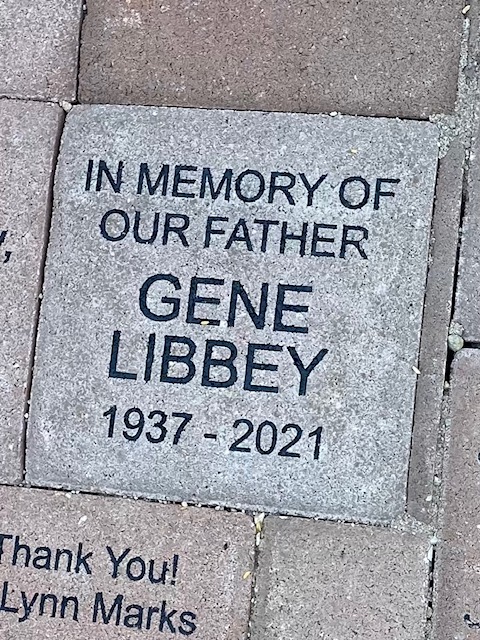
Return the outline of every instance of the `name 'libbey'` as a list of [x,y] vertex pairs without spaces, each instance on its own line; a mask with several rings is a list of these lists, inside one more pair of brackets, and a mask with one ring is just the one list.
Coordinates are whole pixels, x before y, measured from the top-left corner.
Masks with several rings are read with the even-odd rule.
[[[280,368],[288,371],[281,371],[281,379],[289,379],[288,373],[294,372],[298,378],[296,386],[299,396],[306,395],[309,377],[328,353],[328,349],[322,348],[314,356],[307,359],[294,346],[266,343],[247,343],[246,356],[240,357],[240,350],[233,342],[222,339],[202,339],[195,341],[188,336],[164,335],[159,378],[160,382],[172,384],[189,384],[199,373],[201,386],[213,388],[230,388],[240,380],[244,391],[278,393],[280,388],[271,377]],[[267,315],[271,298],[269,283],[261,283],[259,301],[255,306],[242,283],[236,280],[230,283],[228,299],[205,295],[213,289],[225,294],[225,279],[191,277],[186,297],[180,279],[172,274],[156,274],[146,279],[139,291],[139,306],[143,315],[150,320],[161,323],[178,319],[182,310],[182,294],[186,309],[182,316],[187,324],[228,328],[235,327],[239,302],[257,330],[265,329]],[[306,334],[310,329],[298,319],[293,320],[292,315],[297,314],[304,318],[309,309],[307,304],[293,304],[292,295],[312,294],[314,288],[309,285],[292,285],[279,283],[276,287],[275,303],[271,311],[273,332]],[[109,367],[109,378],[151,381],[157,356],[157,334],[151,332],[144,347],[145,358],[142,370],[133,370],[132,364],[126,369],[125,356],[120,366],[120,353],[125,337],[119,329],[113,333]],[[201,304],[225,309],[226,319],[221,320],[217,317],[207,317],[207,312],[196,311]],[[198,358],[200,340],[203,352],[200,369]],[[282,354],[281,364],[274,360],[274,354]],[[259,371],[262,375],[261,380],[255,380],[254,376]],[[198,295],[201,285],[209,288]],[[180,292],[178,296],[168,295],[176,292]]]
[[[138,356],[131,362],[126,355],[140,349],[138,332],[128,348],[124,348],[129,339],[118,329],[113,332],[108,370],[108,377],[136,381],[142,379],[148,383],[154,378],[162,383],[186,385],[196,379],[204,387],[224,389],[240,383],[244,391],[274,393],[293,386],[288,381],[292,374],[296,376],[297,382],[294,386],[299,396],[306,395],[309,378],[328,353],[325,347],[306,357],[295,345],[253,342],[237,347],[233,341],[223,339],[225,332],[219,331],[219,339],[196,337],[196,341],[185,335],[163,334],[163,346],[159,346],[156,332],[150,333],[146,340],[142,335],[143,362],[139,368]],[[219,173],[208,167],[185,164],[164,164],[152,172],[147,161],[138,166],[136,193],[167,196],[186,200],[209,197],[214,201],[218,199],[229,202],[234,196],[244,204],[254,203],[263,198],[269,205],[275,205],[278,198],[292,206],[302,202],[307,207],[313,206],[316,195],[324,188],[335,187],[341,206],[348,210],[358,210],[371,205],[377,211],[383,198],[393,198],[396,194],[391,189],[401,181],[397,178],[380,177],[368,180],[362,176],[348,176],[336,184],[327,185],[328,172],[312,178],[301,172],[294,174],[288,171],[271,171],[267,176],[255,169],[244,169],[237,175],[230,167]],[[242,303],[256,330],[264,330],[269,303],[269,283],[262,283],[259,303],[256,308],[241,282],[234,280],[231,285],[227,320],[195,316],[196,305],[221,305],[221,299],[197,294],[198,286],[224,287],[224,279],[193,277],[190,283],[185,323],[227,328],[234,327],[238,301]],[[149,277],[140,288],[139,306],[143,315],[153,322],[163,323],[178,319],[182,298],[163,295],[159,302],[170,307],[165,314],[152,309],[148,297],[153,287],[157,294],[159,285],[168,292],[183,291],[179,280],[174,274],[160,273]],[[115,170],[102,160],[89,159],[84,191],[110,189],[116,194],[121,194],[132,178],[124,161],[119,161]],[[273,316],[273,331],[301,334],[308,333],[308,326],[284,322],[284,314],[307,314],[308,306],[285,302],[286,293],[312,293],[312,286],[278,284]],[[366,258],[359,240],[349,240],[344,231],[343,243],[355,245],[362,257]],[[368,231],[362,227],[353,226],[348,228],[362,230],[364,239],[368,238]],[[273,377],[280,370],[281,387]],[[116,209],[108,212],[107,216],[116,212],[128,216],[125,212]],[[173,230],[181,233],[187,226]],[[181,244],[189,246],[184,236]]]

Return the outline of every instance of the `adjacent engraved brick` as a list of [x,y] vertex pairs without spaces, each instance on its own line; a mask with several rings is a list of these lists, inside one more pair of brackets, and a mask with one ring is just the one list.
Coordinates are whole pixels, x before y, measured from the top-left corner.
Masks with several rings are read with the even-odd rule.
[[76,84],[80,23],[83,0],[1,0],[0,5],[0,96],[70,101],[76,99]]
[[80,75],[80,98],[82,102],[172,105],[179,106],[311,112],[329,112],[333,110],[354,114],[423,117],[433,113],[453,111],[455,102],[464,0],[398,1],[382,7],[377,0],[328,0],[279,2],[275,0],[213,0],[194,3],[184,0],[131,0],[122,3],[89,0],[82,36]]
[[252,521],[246,515],[112,498],[75,495],[20,488],[0,488],[0,637],[4,640],[89,640],[93,638],[129,640],[133,638],[188,637],[206,640],[240,640],[246,637],[251,591],[250,578],[253,566],[254,532]]
[[384,640],[389,637],[399,640],[423,640],[425,636],[425,622],[427,602],[429,536],[362,526],[270,517],[266,521],[264,538],[261,544],[256,585],[256,598],[252,628],[252,640],[317,640],[321,639],[364,640]]
[[28,480],[34,484],[105,491],[273,511],[387,522],[404,508],[420,331],[437,157],[437,130],[431,123],[297,114],[228,112],[169,108],[81,105],[70,112],[62,140],[32,396],[28,448]]
[[23,424],[26,407],[26,390],[30,364],[45,239],[50,203],[50,187],[59,132],[63,113],[59,107],[49,104],[8,100],[0,100],[0,190],[3,199],[0,214],[0,396],[0,482],[17,482],[23,478],[22,459]]
[[435,584],[436,590],[434,628],[434,640],[475,640],[478,636],[480,625],[480,604],[479,600],[480,584],[480,457],[480,351],[465,349],[455,356],[452,379],[450,434],[443,481],[444,488],[443,523],[436,563],[437,573]]

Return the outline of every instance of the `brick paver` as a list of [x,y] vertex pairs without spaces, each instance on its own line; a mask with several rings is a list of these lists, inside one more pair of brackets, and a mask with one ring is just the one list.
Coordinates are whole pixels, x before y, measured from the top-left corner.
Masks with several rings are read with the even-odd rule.
[[251,576],[253,565],[254,533],[252,520],[244,515],[117,499],[5,487],[0,489],[0,635],[3,640],[88,640],[92,638],[132,640],[138,636],[148,638],[192,636],[204,640],[241,640],[246,638],[251,591]]
[[1,193],[0,224],[0,474],[0,482],[17,482],[23,478],[22,460],[23,427],[27,387],[34,334],[45,238],[48,228],[51,181],[63,111],[57,106],[35,102],[26,102],[11,100],[0,100],[0,189]]
[[53,100],[63,100],[70,101],[76,98],[77,71],[79,34],[83,0],[1,0],[0,5],[0,96]]
[[261,545],[256,586],[256,600],[253,619],[252,640],[299,640],[339,639],[346,640],[384,640],[389,637],[399,640],[423,640],[425,636],[425,618],[427,602],[428,566],[427,557],[429,546],[429,537],[350,524],[338,524],[270,517],[266,519],[265,536]]
[[464,329],[463,337],[468,341],[475,342],[480,342],[480,262],[479,258],[480,252],[480,124],[477,124],[469,159],[468,188],[468,196],[465,203],[465,214],[462,227],[461,246],[458,281],[455,304],[455,319]]
[[480,514],[480,351],[467,349],[455,357],[453,369],[449,443],[443,482],[444,487],[443,524],[440,536],[440,547],[437,555],[436,598],[434,636],[436,640],[451,640],[455,638],[470,640],[477,638],[480,625],[480,606],[478,595],[480,588]]
[[424,522],[433,522],[436,504],[433,499],[435,468],[437,464],[437,447],[447,360],[447,340],[451,316],[458,241],[458,230],[461,213],[464,160],[464,148],[460,141],[455,141],[439,164],[432,229],[429,266],[424,307],[421,347],[418,366],[420,372],[417,384],[413,433],[409,471],[408,494],[408,509],[410,514]]
[[85,102],[168,105],[311,112],[339,111],[356,114],[422,117],[432,113],[452,111],[455,101],[463,0],[407,0],[380,6],[377,0],[332,0],[279,2],[275,0],[212,0],[205,2],[150,0],[132,0],[121,2],[89,1],[82,37],[80,77],[80,101]]

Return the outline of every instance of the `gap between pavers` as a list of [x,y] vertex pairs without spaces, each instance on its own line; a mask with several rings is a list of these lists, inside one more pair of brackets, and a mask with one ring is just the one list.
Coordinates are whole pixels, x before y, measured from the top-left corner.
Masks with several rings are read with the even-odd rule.
[[[36,484],[135,493],[159,498],[195,500],[294,512],[388,521],[403,508],[416,376],[412,368],[417,359],[437,153],[435,126],[420,122],[324,116],[82,105],[74,108],[67,120],[68,137],[63,137],[47,272],[29,428],[29,479]],[[144,386],[136,374],[109,375],[108,361],[113,331],[122,317],[127,353],[138,368],[143,336],[128,331],[157,332],[161,339],[165,324],[154,324],[155,316],[140,313],[138,298],[139,280],[152,274],[152,261],[160,252],[187,283],[194,258],[207,273],[234,279],[244,272],[268,275],[274,286],[283,279],[286,268],[296,282],[310,282],[313,265],[316,273],[311,306],[330,299],[324,311],[310,313],[307,337],[297,344],[305,356],[328,340],[332,348],[332,365],[314,377],[314,392],[300,394],[288,362],[280,361],[281,395],[262,396],[262,407],[257,407],[258,395],[237,393],[239,385],[207,385],[192,375],[188,400],[181,387],[165,386],[158,367]],[[181,246],[162,248],[161,237],[156,244],[135,243],[132,235],[112,253],[109,234],[100,231],[103,209],[127,205],[137,188],[137,169],[146,158],[156,167],[159,142],[164,155],[187,157],[194,165],[215,167],[214,174],[231,164],[240,177],[247,162],[265,172],[289,162],[296,171],[317,161],[333,170],[327,184],[310,207],[300,181],[295,192],[295,223],[316,220],[326,206],[330,221],[343,223],[345,211],[336,190],[344,177],[364,171],[391,176],[390,183],[401,183],[396,199],[384,197],[381,216],[374,214],[373,193],[368,206],[355,214],[356,224],[375,224],[369,264],[361,253],[349,252],[348,260],[327,264],[324,255],[342,257],[318,252],[307,259],[297,249],[285,256],[275,235],[265,260],[259,247],[245,260],[220,248],[195,254]],[[316,426],[325,414],[330,442],[319,465],[307,438],[299,444],[298,463],[276,456],[239,458],[230,445],[233,426],[223,419],[235,404],[237,413],[251,410],[254,416],[278,415],[279,425],[303,418],[302,424]],[[157,447],[145,436],[132,448],[116,428],[107,436],[104,405],[158,407],[157,388],[162,388],[162,409],[173,415],[188,401],[197,414],[179,447],[170,438]],[[122,184],[117,189],[86,186],[85,177],[95,157],[115,156],[126,161]],[[208,209],[203,200],[175,201],[176,210],[193,216],[189,238],[194,250],[201,246]],[[186,324],[183,317],[175,322],[203,348],[206,338],[237,335],[238,325],[227,334],[216,328],[220,321]],[[234,203],[217,201],[217,208],[249,219],[271,213],[273,203],[266,197],[252,209],[236,194]],[[241,340],[255,341],[272,330],[270,316],[266,327],[242,326]],[[135,204],[149,213],[166,191],[135,196]],[[202,441],[206,427],[218,426],[221,446]],[[273,508],[271,488],[261,482],[285,483]],[[207,454],[211,472],[197,469],[198,450]],[[204,127],[204,134],[192,149],[190,135]],[[316,149],[305,148],[301,141],[314,135]],[[61,433],[66,424],[76,424],[66,439]],[[78,364],[87,352],[97,363]],[[152,462],[160,456],[163,464],[152,474]],[[152,128],[161,135],[153,145],[149,142]],[[123,127],[113,147],[110,132]],[[380,300],[378,314],[372,314],[370,304]],[[238,159],[232,160],[231,144],[238,148]],[[397,386],[391,384],[391,371],[395,370]],[[376,477],[371,486],[363,474]],[[93,351],[91,335],[99,336]],[[380,437],[384,455],[377,454]],[[225,289],[215,289],[226,301]],[[291,148],[287,159],[282,144]],[[204,388],[223,386],[219,392]],[[317,506],[315,495],[325,497]],[[410,258],[404,262],[402,246]],[[85,306],[84,297],[96,304]],[[351,420],[358,426],[352,435]],[[370,471],[381,464],[384,471]],[[333,394],[322,393],[326,385]],[[108,463],[98,465],[99,456]],[[84,314],[78,323],[78,309]]]

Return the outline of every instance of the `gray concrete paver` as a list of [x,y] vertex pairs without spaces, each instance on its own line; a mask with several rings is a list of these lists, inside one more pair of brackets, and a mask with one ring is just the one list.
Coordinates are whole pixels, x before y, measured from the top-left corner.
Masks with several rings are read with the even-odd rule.
[[[437,130],[429,123],[311,115],[80,105],[68,115],[60,157],[31,406],[27,462],[29,482],[41,485],[138,494],[160,498],[274,511],[387,522],[404,509],[418,353],[437,158]],[[240,285],[253,311],[235,293]],[[184,226],[185,237],[164,230]],[[267,237],[262,230],[261,220],[272,223]],[[183,420],[188,420],[180,438],[174,437]],[[206,176],[216,185],[213,193]]]

